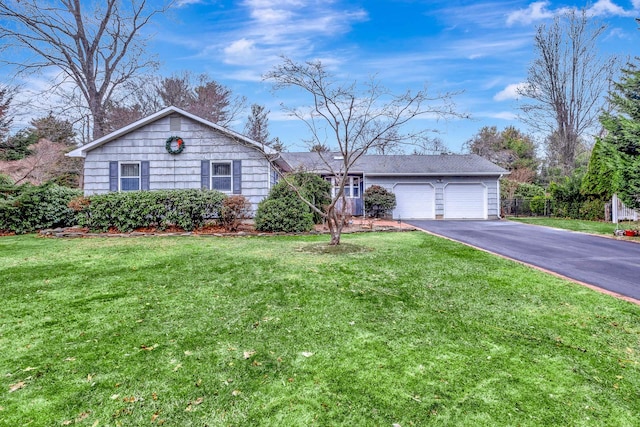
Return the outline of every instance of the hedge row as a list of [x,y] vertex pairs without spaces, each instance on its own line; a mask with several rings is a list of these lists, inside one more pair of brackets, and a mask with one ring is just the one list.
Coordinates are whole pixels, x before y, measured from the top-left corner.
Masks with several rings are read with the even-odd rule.
[[[79,226],[87,227],[93,231],[107,231],[112,228],[125,232],[144,227],[154,227],[165,229],[170,226],[176,226],[188,231],[201,227],[207,220],[220,218],[223,201],[226,197],[223,193],[213,190],[189,190],[143,191],[112,193],[83,197],[81,190],[68,188],[49,183],[41,186],[23,185],[5,189],[0,194],[0,231],[21,234],[47,228]],[[238,214],[233,210],[224,217]]]
[[102,194],[74,200],[72,206],[77,212],[77,224],[96,231],[107,231],[111,228],[126,232],[139,228],[155,227],[162,229],[172,226],[176,226],[188,231],[201,227],[207,220],[219,218],[223,201],[226,197],[223,193],[213,190],[168,190],[164,191],[147,191],[117,192]]
[[70,201],[81,196],[82,191],[65,187],[50,183],[41,186],[25,185],[5,189],[0,198],[0,230],[20,234],[46,228],[73,226],[76,222],[76,216],[74,211],[68,207]]

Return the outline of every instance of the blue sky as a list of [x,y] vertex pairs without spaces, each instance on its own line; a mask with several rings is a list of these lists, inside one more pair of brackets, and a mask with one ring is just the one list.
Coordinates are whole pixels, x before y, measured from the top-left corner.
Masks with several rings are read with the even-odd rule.
[[[282,112],[280,103],[293,107],[309,104],[310,98],[299,92],[272,92],[270,83],[262,80],[262,76],[280,62],[282,54],[297,61],[320,60],[341,80],[362,82],[373,76],[395,93],[422,89],[426,83],[431,94],[446,92],[463,92],[454,98],[458,112],[471,115],[469,120],[434,121],[426,117],[412,122],[416,128],[438,130],[438,136],[454,153],[483,126],[505,127],[511,125],[527,130],[517,118],[516,86],[525,80],[528,66],[533,57],[533,36],[537,25],[551,21],[555,15],[571,8],[586,8],[594,18],[609,25],[600,47],[603,53],[633,57],[640,54],[640,32],[634,18],[640,16],[640,0],[606,0],[569,2],[512,0],[503,1],[417,0],[358,1],[346,0],[175,0],[174,7],[164,15],[156,17],[147,30],[151,36],[147,48],[161,63],[160,74],[167,76],[187,69],[195,74],[205,73],[252,103],[264,105],[269,111],[270,137],[279,137],[291,151],[306,149],[302,141],[309,136],[303,124]],[[37,89],[45,88],[48,81],[44,78],[31,80],[25,86]],[[233,130],[242,131],[244,123],[236,123]],[[159,5],[167,0],[149,0]]]
[[640,16],[640,0],[600,0],[593,2],[520,1],[393,0],[385,1],[303,0],[255,0],[233,1],[211,0],[178,0],[176,7],[159,21],[150,48],[157,53],[162,64],[161,73],[166,74],[188,69],[196,73],[204,72],[254,103],[265,105],[271,112],[269,117],[271,137],[277,136],[293,150],[303,148],[300,142],[307,135],[304,127],[281,112],[280,103],[293,107],[307,103],[309,98],[292,92],[272,94],[269,83],[260,78],[285,56],[299,61],[319,59],[342,79],[363,81],[373,75],[394,92],[421,89],[426,82],[431,93],[464,91],[454,99],[459,112],[470,114],[471,120],[435,121],[425,119],[415,122],[414,126],[438,130],[440,139],[454,152],[483,126],[494,125],[500,128],[511,125],[527,130],[517,119],[516,85],[524,81],[533,53],[533,37],[536,26],[569,8],[587,8],[593,17],[609,25],[600,47],[602,52],[632,57],[640,54],[640,32],[634,19]]

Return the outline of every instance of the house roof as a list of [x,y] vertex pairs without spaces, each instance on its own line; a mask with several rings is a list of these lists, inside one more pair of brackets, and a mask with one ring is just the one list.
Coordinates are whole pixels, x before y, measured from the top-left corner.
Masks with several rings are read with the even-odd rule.
[[124,127],[106,135],[65,154],[70,157],[86,157],[86,153],[109,142],[136,130],[142,127],[167,116],[176,113],[226,134],[229,136],[257,149],[262,150],[268,154],[274,154],[274,150],[255,141],[247,137],[185,111],[172,105],[162,110],[149,116],[143,118]]
[[[442,154],[438,155],[365,155],[359,158],[350,169],[350,173],[362,173],[369,176],[382,175],[388,176],[393,175],[400,176],[404,175],[421,176],[455,176],[459,175],[472,176],[492,176],[507,175],[508,171],[475,154],[458,155],[454,154]],[[343,169],[343,161],[340,156],[335,153],[301,152],[297,153],[281,153],[281,158],[294,170],[306,170],[312,172],[329,174],[338,172]]]

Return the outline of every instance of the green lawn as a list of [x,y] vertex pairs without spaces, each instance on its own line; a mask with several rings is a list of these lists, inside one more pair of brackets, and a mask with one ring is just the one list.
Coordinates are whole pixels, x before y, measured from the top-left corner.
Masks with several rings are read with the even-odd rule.
[[[540,217],[508,217],[509,220],[514,221],[563,229],[594,234],[613,235],[616,228],[616,224],[605,222],[581,220]],[[618,229],[638,228],[640,224],[631,222],[623,222],[618,225]]]
[[637,425],[640,412],[640,307],[464,246],[419,232],[348,235],[342,238],[353,253],[321,254],[314,245],[328,240],[326,236],[247,238],[180,237],[56,240],[30,236],[0,237],[0,426],[142,426],[392,426],[447,425],[466,426]]

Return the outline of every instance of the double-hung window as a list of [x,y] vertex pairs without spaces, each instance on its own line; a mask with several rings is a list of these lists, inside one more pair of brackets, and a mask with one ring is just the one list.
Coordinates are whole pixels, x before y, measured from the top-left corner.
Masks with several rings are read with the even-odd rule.
[[211,189],[217,190],[222,192],[231,193],[233,188],[232,179],[233,179],[232,170],[232,162],[211,162]]
[[119,168],[119,181],[120,191],[136,191],[141,189],[141,170],[139,162],[133,162],[131,163],[120,163]]

